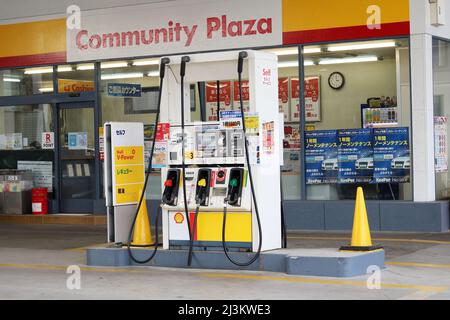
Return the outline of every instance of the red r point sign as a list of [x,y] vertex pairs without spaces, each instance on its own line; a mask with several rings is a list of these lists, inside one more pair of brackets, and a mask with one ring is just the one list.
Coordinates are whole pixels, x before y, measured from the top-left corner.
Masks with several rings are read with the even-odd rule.
[[54,149],[55,145],[54,134],[53,132],[43,132],[42,135],[42,149]]

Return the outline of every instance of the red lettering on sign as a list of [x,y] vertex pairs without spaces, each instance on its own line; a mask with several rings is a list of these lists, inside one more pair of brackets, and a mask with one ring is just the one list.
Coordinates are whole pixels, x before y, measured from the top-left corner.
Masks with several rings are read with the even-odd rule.
[[[112,31],[101,34],[90,34],[88,30],[83,29],[78,32],[75,37],[76,45],[79,50],[97,49],[104,48],[116,48],[167,43],[179,42],[184,41],[184,46],[189,47],[193,42],[198,28],[198,24],[190,25],[185,25],[169,20],[165,27],[151,29],[116,31]],[[229,20],[227,14],[222,16],[210,17],[206,18],[206,33],[207,39],[213,39],[215,35],[222,38],[263,35],[272,33],[272,18],[268,18],[237,20]]]
[[239,21],[232,21],[228,22],[228,18],[227,15],[223,15],[220,17],[213,17],[207,18],[207,38],[212,39],[215,32],[221,31],[222,38],[230,37],[245,36],[250,36],[260,34],[272,34],[272,18],[264,18],[257,20],[256,19]]

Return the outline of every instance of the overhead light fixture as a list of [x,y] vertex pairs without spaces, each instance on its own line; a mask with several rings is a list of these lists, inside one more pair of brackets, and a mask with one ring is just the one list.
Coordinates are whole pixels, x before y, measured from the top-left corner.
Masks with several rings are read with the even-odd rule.
[[42,94],[43,93],[53,92],[53,88],[51,87],[42,87],[44,88],[39,88],[39,90]]
[[77,70],[81,71],[90,70],[94,70],[94,64],[81,64],[76,67]]
[[332,46],[328,47],[328,51],[332,52],[345,51],[361,50],[370,49],[385,48],[396,47],[396,43],[394,41],[390,41],[388,42],[369,43],[361,44],[355,44]]
[[278,68],[284,68],[297,67],[299,66],[298,61],[286,61],[282,62],[279,62],[278,64]]
[[[128,63],[126,62],[104,62],[106,63],[101,63],[101,69],[119,68],[128,67]],[[82,71],[90,70],[94,70],[95,67],[93,63],[89,63],[91,64],[81,64],[77,66],[77,70]]]
[[[278,68],[283,68],[298,67],[299,65],[298,61],[286,61],[282,62],[279,62],[278,64]],[[305,60],[304,62],[304,66],[311,66],[315,65],[314,61],[310,60]]]
[[158,71],[154,71],[147,73],[147,76],[150,77],[158,77],[160,76],[160,72]]
[[304,53],[307,54],[320,53],[322,52],[322,48],[316,47],[318,48],[306,48],[304,49]]
[[281,56],[294,55],[298,54],[298,48],[284,48],[286,49],[281,48],[279,49],[267,50],[267,52],[273,53],[277,55],[277,56]]
[[158,65],[160,64],[160,60],[158,59],[151,59],[147,60],[137,60],[132,63],[133,66],[143,66],[154,65]]
[[26,69],[24,72],[24,74],[28,75],[39,74],[52,73],[53,71],[53,67],[46,67],[42,68],[36,68]]
[[142,73],[118,73],[116,74],[106,74],[101,76],[101,80],[108,80],[119,79],[136,78],[140,78],[144,77],[144,74]]
[[[53,67],[43,67],[41,68],[34,68],[26,69],[24,72],[24,74],[30,75],[37,74],[41,74],[52,73],[53,71]],[[72,66],[58,66],[57,69],[58,72],[66,72],[73,71],[73,70]]]
[[360,56],[358,57],[339,58],[335,58],[325,59],[320,60],[319,65],[344,64],[349,63],[372,62],[378,61],[378,56]]
[[101,69],[118,68],[128,67],[128,62],[104,62],[106,63],[101,63]]
[[[267,52],[270,52],[275,54],[278,56],[279,56],[298,55],[298,48],[287,48],[285,49],[279,49],[267,50]],[[318,53],[322,52],[322,49],[319,47],[315,47],[313,48],[305,48],[304,51],[305,54],[309,54]]]
[[68,72],[73,71],[73,70],[72,66],[58,66],[57,71],[60,72]]
[[9,77],[4,77],[3,80],[5,82],[13,82],[17,83],[21,82],[21,79],[17,78]]

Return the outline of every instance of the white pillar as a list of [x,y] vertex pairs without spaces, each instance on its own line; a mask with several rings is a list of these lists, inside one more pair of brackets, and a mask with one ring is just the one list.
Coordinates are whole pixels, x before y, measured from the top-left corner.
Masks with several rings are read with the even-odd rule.
[[412,128],[413,132],[412,137],[413,163],[414,195],[414,201],[418,202],[425,201],[435,201],[434,149],[433,90],[432,40],[432,36],[428,34],[411,35],[411,71],[412,105]]

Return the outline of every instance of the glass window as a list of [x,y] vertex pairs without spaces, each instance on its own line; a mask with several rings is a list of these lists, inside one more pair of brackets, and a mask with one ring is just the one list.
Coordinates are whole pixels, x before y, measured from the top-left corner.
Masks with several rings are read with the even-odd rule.
[[300,99],[299,82],[298,47],[292,47],[288,48],[281,48],[266,50],[265,51],[274,53],[278,56],[279,64],[278,74],[279,76],[279,111],[284,114],[284,129],[285,137],[283,144],[284,163],[282,170],[283,196],[285,200],[296,200],[300,199],[301,193],[301,178],[300,137],[300,113],[299,109]]
[[[148,156],[151,151],[153,131],[159,91],[159,59],[141,59],[143,60],[106,62],[101,64],[101,82],[100,89],[102,97],[102,123],[111,121],[124,122],[144,122],[144,130],[146,161],[148,164]],[[161,194],[160,173],[156,171],[151,174],[147,191],[147,199],[159,199]],[[81,67],[89,68],[88,64]]]
[[439,40],[433,40],[433,74],[434,96],[434,101],[435,153],[436,189],[436,200],[446,200],[450,199],[450,180],[448,164],[449,164],[449,143],[448,138],[450,110],[450,43]]
[[58,89],[59,93],[65,93],[84,92],[95,91],[95,86],[94,79],[95,75],[94,68],[94,64],[83,64],[81,65],[64,65],[58,66]]
[[39,105],[28,105],[4,107],[0,107],[0,150],[31,150],[42,149],[42,133],[53,131],[52,114],[52,109],[50,104],[41,104]]
[[53,92],[53,69],[52,65],[47,67],[19,69],[0,70],[0,96],[19,96],[48,93]]
[[94,163],[95,154],[94,137],[94,109],[89,107],[74,108],[70,107],[66,108],[62,106],[59,111],[60,131],[60,142],[59,149],[61,161],[61,200],[72,199],[91,199],[95,197],[95,176],[94,172],[95,168]]
[[48,104],[42,104],[38,105],[27,105],[0,107],[0,169],[9,169],[32,170],[33,174],[34,187],[46,187],[52,194],[54,190],[53,181],[54,137],[53,131],[52,106]]
[[384,40],[366,42],[331,44],[317,46],[305,47],[305,119],[307,123],[307,130],[305,134],[305,174],[308,200],[334,200],[355,199],[356,189],[359,185],[364,188],[366,199],[377,200],[411,200],[410,113],[409,54],[409,44],[407,40]]

